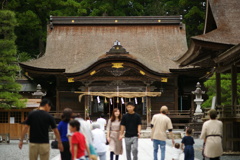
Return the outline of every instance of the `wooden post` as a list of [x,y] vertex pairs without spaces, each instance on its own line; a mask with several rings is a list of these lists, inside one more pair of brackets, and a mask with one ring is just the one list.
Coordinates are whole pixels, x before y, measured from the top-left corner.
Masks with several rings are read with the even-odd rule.
[[[147,124],[147,128],[150,127],[151,123],[151,97],[146,97],[146,106],[147,112],[146,116]],[[146,88],[146,91],[149,92],[150,92],[150,84],[148,84]]]
[[232,110],[235,116],[236,111],[237,99],[237,67],[234,65],[232,65],[231,68],[231,84],[232,84],[231,86],[232,94],[231,98]]
[[219,105],[221,105],[221,80],[220,73],[217,73],[216,71],[216,103],[217,107]]
[[59,85],[60,83],[59,82],[60,80],[58,76],[56,76],[56,112],[59,112],[60,110],[60,104],[59,100],[60,102],[60,98],[59,95],[60,97],[59,90]]
[[176,77],[174,77],[174,83],[175,81],[174,86],[175,94],[174,92],[175,96],[174,94],[175,103],[174,101],[175,106],[174,107],[176,111],[179,110],[178,105],[178,78]]
[[[84,118],[85,120],[88,115],[89,117],[89,110],[90,112],[89,105],[89,99],[91,101],[88,94],[87,96],[86,94],[85,98],[85,102],[84,113]],[[88,92],[89,90],[89,86],[87,85],[85,85],[86,89],[85,87],[85,92]],[[85,112],[88,111],[88,113]]]

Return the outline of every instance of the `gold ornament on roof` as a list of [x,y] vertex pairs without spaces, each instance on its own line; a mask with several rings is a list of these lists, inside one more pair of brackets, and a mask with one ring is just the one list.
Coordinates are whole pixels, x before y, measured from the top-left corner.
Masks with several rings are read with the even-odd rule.
[[123,64],[125,63],[112,63],[113,67],[112,65],[112,68],[123,68]]

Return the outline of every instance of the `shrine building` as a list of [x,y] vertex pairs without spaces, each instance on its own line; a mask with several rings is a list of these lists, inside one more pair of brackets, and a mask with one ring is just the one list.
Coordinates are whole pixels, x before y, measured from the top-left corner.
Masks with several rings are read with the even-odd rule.
[[[102,113],[108,118],[115,107],[119,108],[122,114],[126,113],[125,103],[131,101],[136,103],[136,112],[142,116],[143,124],[144,128],[149,126],[152,115],[159,112],[160,106],[165,105],[169,106],[170,114],[178,113],[174,117],[173,122],[177,124],[188,123],[191,118],[191,114],[194,109],[195,105],[193,101],[194,95],[190,92],[195,90],[195,86],[199,79],[205,75],[209,68],[199,68],[189,67],[179,68],[179,63],[175,61],[187,51],[186,32],[181,16],[127,17],[57,17],[51,16],[47,36],[46,52],[40,58],[26,62],[20,64],[26,77],[32,82],[36,84],[40,84],[47,93],[46,97],[50,98],[56,106],[52,111],[58,113],[67,107],[72,108],[74,112],[80,112],[83,117],[89,116],[94,120]],[[178,114],[187,112],[185,115]]]

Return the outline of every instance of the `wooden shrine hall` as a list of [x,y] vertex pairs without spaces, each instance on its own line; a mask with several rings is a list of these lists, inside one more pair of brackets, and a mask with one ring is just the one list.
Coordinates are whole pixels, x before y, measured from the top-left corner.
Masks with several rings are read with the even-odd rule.
[[102,113],[109,116],[114,108],[117,107],[121,110],[122,114],[126,113],[125,104],[129,101],[134,101],[137,105],[136,110],[142,117],[144,124],[149,125],[152,115],[159,112],[161,105],[167,105],[172,113],[176,112],[183,113],[186,111],[187,115],[180,117],[176,120],[179,123],[188,123],[191,118],[189,113],[194,110],[193,97],[191,91],[195,90],[195,86],[198,79],[206,74],[207,69],[203,68],[196,69],[192,67],[179,68],[179,64],[173,60],[183,55],[187,50],[185,27],[181,22],[182,16],[133,17],[57,17],[51,16],[48,28],[46,51],[42,57],[20,64],[24,72],[25,76],[35,83],[40,84],[47,93],[46,97],[50,98],[55,104],[53,111],[60,112],[67,107],[71,108],[76,112],[80,112],[83,117],[90,116],[94,121]]
[[[239,154],[240,146],[240,114],[239,95],[236,91],[239,89],[239,85],[237,82],[237,75],[240,74],[240,32],[239,28],[240,24],[240,18],[239,20],[240,11],[239,9],[240,5],[238,1],[217,0],[208,0],[207,5],[205,25],[204,34],[192,37],[191,40],[191,44],[188,50],[182,57],[177,60],[180,64],[180,66],[184,66],[191,65],[197,67],[208,67],[212,68],[212,72],[208,75],[216,74],[216,105],[215,107],[219,113],[219,118],[223,123],[223,147],[225,152],[230,153],[235,153]],[[225,73],[231,73],[231,88],[228,89],[231,90],[231,105],[223,105],[221,98],[221,74]]]

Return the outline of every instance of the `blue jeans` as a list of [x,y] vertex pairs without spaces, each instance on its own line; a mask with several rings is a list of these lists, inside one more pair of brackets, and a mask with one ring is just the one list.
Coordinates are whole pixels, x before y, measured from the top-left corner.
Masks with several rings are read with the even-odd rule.
[[165,155],[166,145],[166,141],[164,141],[153,139],[153,143],[154,153],[154,160],[158,160],[158,157],[157,156],[159,147],[160,145],[161,153],[161,160],[165,160]]
[[100,160],[106,160],[106,152],[99,152],[97,153]]

